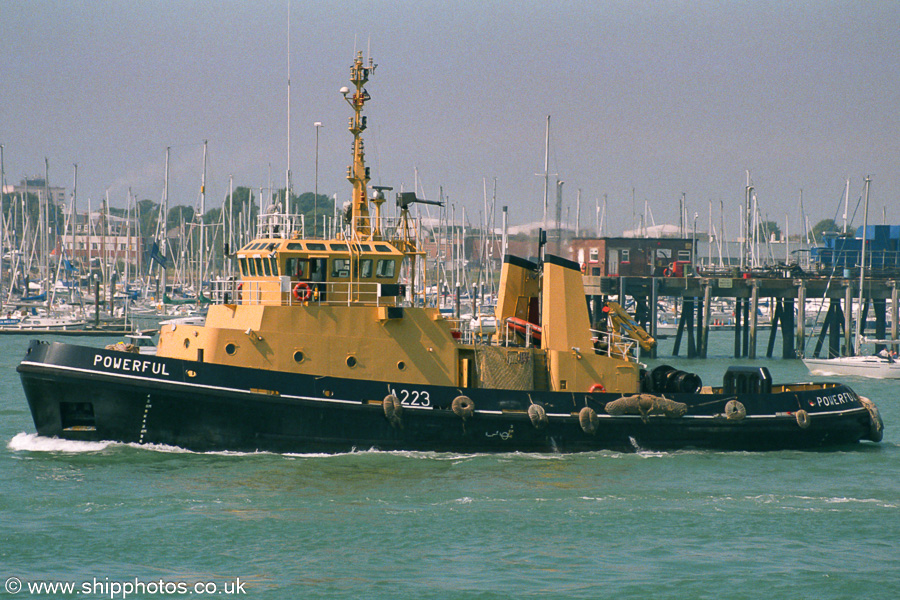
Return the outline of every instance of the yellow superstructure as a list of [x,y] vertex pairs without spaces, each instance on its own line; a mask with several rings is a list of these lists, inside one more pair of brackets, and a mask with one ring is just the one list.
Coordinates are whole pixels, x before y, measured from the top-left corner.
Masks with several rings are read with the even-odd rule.
[[[316,376],[471,388],[528,389],[573,392],[607,391],[638,392],[641,366],[628,351],[636,345],[622,340],[600,343],[590,326],[581,274],[577,263],[547,255],[540,265],[510,256],[504,261],[496,310],[498,330],[491,340],[476,336],[466,322],[447,318],[401,281],[414,281],[418,256],[416,225],[407,212],[411,203],[422,202],[409,193],[398,195],[400,223],[388,226],[381,217],[382,187],[375,192],[375,216],[369,213],[367,190],[368,176],[361,134],[366,128],[363,106],[370,97],[365,87],[376,65],[364,65],[361,53],[350,70],[354,90],[341,90],[353,110],[349,129],[353,137],[353,161],[347,172],[354,193],[348,221],[329,239],[309,239],[293,221],[262,215],[261,236],[234,253],[240,279],[223,304],[210,306],[204,326],[174,324],[161,328],[158,356]],[[618,348],[617,354],[601,353],[599,347]]]

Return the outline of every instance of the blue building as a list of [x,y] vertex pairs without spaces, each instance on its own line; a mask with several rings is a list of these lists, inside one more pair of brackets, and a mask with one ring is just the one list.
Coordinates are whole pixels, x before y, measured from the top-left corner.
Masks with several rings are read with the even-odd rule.
[[[864,229],[860,226],[854,237],[844,237],[834,233],[825,233],[824,246],[811,248],[811,260],[819,274],[831,274],[859,268]],[[873,275],[896,275],[900,270],[900,225],[870,225],[865,229],[866,251],[866,270]]]

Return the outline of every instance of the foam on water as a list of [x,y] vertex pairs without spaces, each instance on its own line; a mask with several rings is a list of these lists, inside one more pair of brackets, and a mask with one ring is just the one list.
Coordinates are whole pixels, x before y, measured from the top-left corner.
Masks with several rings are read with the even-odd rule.
[[18,451],[69,453],[75,453],[98,452],[104,450],[115,442],[94,442],[65,440],[57,438],[50,438],[24,432],[20,432],[13,437],[6,446],[11,450]]

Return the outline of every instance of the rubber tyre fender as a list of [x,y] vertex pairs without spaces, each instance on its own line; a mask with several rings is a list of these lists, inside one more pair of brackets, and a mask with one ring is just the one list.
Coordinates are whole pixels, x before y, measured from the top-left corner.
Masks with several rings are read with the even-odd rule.
[[453,399],[451,406],[453,412],[465,421],[474,415],[475,405],[473,401],[468,397],[464,395],[460,395]]
[[795,412],[795,418],[799,427],[802,429],[808,429],[811,423],[811,419],[807,411],[801,409]]
[[544,408],[541,404],[531,404],[528,409],[527,413],[534,427],[538,429],[544,429],[549,423],[549,421]]
[[579,411],[579,424],[584,432],[589,435],[593,435],[596,433],[599,422],[599,418],[595,410],[590,407],[586,406]]
[[724,414],[728,420],[737,421],[743,420],[746,416],[746,408],[740,401],[733,399],[727,402],[724,408]]
[[860,396],[859,399],[862,404],[867,410],[870,416],[870,431],[868,439],[874,442],[878,442],[882,441],[884,428],[882,419],[879,411],[875,403],[868,398]]
[[383,400],[382,404],[385,416],[390,423],[394,426],[401,424],[403,407],[401,402],[397,396],[393,394],[389,394]]

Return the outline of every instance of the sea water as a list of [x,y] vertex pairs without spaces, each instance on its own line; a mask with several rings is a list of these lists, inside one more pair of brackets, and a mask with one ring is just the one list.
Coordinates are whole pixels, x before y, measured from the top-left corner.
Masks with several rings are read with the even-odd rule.
[[[885,440],[824,451],[747,453],[703,451],[561,454],[459,454],[361,451],[342,455],[286,455],[263,453],[196,453],[173,447],[71,442],[37,437],[15,368],[25,352],[26,337],[0,337],[0,579],[3,597],[82,598],[410,598],[646,598],[651,599],[900,598],[900,381],[842,378],[878,404],[885,422]],[[664,341],[658,361],[700,374],[706,384],[720,384],[733,344],[730,333],[713,333],[708,360],[670,359],[671,344]],[[799,361],[757,359],[738,363],[768,366],[776,382],[813,380]],[[71,342],[99,345],[107,340],[68,338]]]

